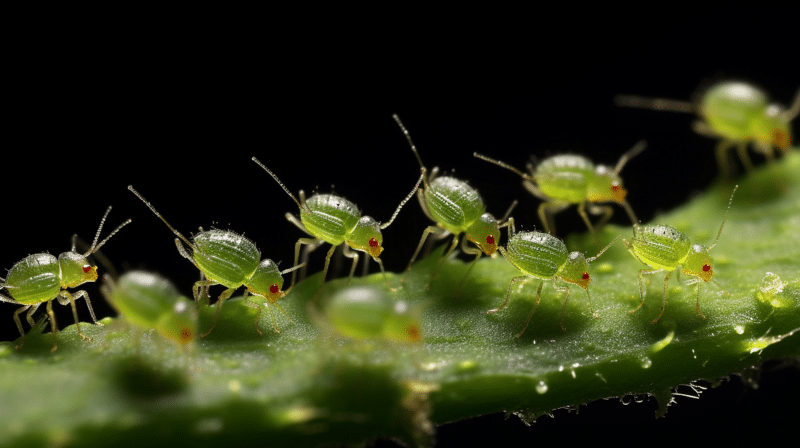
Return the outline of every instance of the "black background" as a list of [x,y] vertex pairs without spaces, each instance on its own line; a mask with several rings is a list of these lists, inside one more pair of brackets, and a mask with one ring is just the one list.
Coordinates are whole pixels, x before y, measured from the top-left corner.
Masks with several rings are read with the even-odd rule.
[[[724,11],[585,11],[569,4],[552,11],[459,11],[460,16],[434,16],[428,11],[397,11],[398,16],[359,11],[372,17],[362,22],[345,19],[344,12],[306,11],[302,17],[276,11],[261,18],[247,14],[197,18],[192,13],[133,21],[115,16],[51,28],[36,19],[12,41],[6,63],[2,220],[3,262],[7,269],[30,253],[67,251],[73,232],[90,241],[106,206],[114,205],[104,235],[125,218],[135,220],[102,250],[122,268],[145,268],[162,272],[186,290],[197,278],[197,269],[179,256],[168,230],[125,188],[132,183],[178,229],[188,235],[200,226],[230,228],[255,240],[264,255],[289,267],[299,231],[282,217],[297,207],[250,158],[257,155],[295,192],[332,189],[359,205],[363,212],[385,222],[416,181],[419,168],[391,114],[400,114],[428,167],[452,170],[481,191],[490,211],[499,217],[514,198],[522,201],[514,214],[522,228],[538,227],[537,200],[527,195],[514,175],[473,158],[475,150],[522,168],[529,157],[572,151],[611,165],[640,138],[649,141],[649,149],[630,162],[623,172],[630,202],[643,222],[682,203],[711,183],[717,171],[712,141],[690,131],[691,115],[615,109],[613,95],[627,93],[688,100],[702,84],[729,77],[754,82],[786,106],[800,85],[797,51],[797,8]],[[681,399],[664,420],[653,420],[654,401],[626,406],[613,401],[592,403],[577,415],[560,411],[527,429],[515,418],[487,417],[440,428],[442,445],[483,437],[500,442],[519,436],[531,444],[545,440],[579,441],[647,434],[644,444],[662,437],[688,437],[692,434],[741,433],[768,438],[799,414],[795,407],[782,407],[797,394],[797,364],[787,369],[771,366],[766,380],[778,385],[752,390],[735,380],[700,400]],[[414,200],[384,234],[384,261],[389,271],[403,270],[427,221]],[[11,315],[15,307],[0,303],[0,329],[5,340],[18,337]],[[557,217],[559,235],[585,228],[572,208]],[[95,285],[85,285],[99,316],[111,315]],[[56,306],[61,326],[73,322],[68,307]],[[624,225],[628,217],[618,208],[613,220]],[[82,321],[89,320],[84,303],[79,304]]]

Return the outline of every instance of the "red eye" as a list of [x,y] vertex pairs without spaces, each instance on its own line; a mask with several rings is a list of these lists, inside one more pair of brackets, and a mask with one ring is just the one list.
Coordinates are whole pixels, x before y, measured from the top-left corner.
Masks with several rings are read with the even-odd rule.
[[377,247],[379,244],[376,238],[371,238],[369,241],[369,246],[372,247]]
[[774,141],[776,145],[782,149],[788,147],[790,143],[789,138],[787,133],[780,130],[776,130],[773,135]]
[[708,272],[711,268],[712,267],[708,264],[704,264],[706,265],[703,265],[702,269],[704,272]]
[[273,294],[277,294],[280,290],[279,286],[276,284],[272,284],[270,287],[270,292]]
[[591,279],[590,278],[590,276],[588,272],[584,272],[582,275],[582,279],[585,280]]
[[488,235],[486,238],[486,243],[489,245],[494,245],[495,243],[495,239],[492,235]]
[[188,342],[192,340],[192,331],[189,329],[185,328],[183,329],[182,329],[180,333],[180,337],[182,341]]
[[619,190],[620,187],[619,182],[615,181],[614,180],[611,184],[611,188],[614,192],[615,191]]
[[420,330],[418,326],[414,325],[407,327],[407,333],[409,337],[412,341],[418,341],[420,338]]
[[88,265],[86,265],[82,267],[82,271],[85,273],[87,273],[92,270],[92,266]]

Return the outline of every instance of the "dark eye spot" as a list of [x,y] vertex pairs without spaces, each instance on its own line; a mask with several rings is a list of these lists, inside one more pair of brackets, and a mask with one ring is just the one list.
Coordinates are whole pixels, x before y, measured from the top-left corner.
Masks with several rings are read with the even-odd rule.
[[379,244],[376,238],[375,239],[374,237],[369,240],[369,246],[372,247],[377,247]]
[[82,271],[85,273],[87,273],[92,270],[92,266],[88,265],[86,265],[82,267]]
[[708,272],[711,268],[712,267],[708,264],[704,264],[702,268],[703,272]]
[[489,245],[494,245],[495,243],[495,239],[492,235],[488,235],[486,238],[486,243]]
[[279,286],[276,284],[272,284],[270,287],[270,292],[273,294],[277,294],[280,290]]
[[588,272],[584,272],[582,275],[582,279],[585,280],[591,279],[590,278],[590,274]]
[[615,181],[614,180],[611,184],[611,188],[614,192],[615,191],[619,190],[620,186],[619,182]]

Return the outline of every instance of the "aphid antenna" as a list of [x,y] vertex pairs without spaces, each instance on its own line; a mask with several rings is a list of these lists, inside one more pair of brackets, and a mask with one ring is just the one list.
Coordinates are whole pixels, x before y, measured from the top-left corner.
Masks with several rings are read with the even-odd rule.
[[473,156],[475,157],[494,164],[507,169],[519,175],[523,178],[527,180],[534,181],[534,179],[529,175],[506,163],[499,160],[493,159],[478,153],[474,151]]
[[280,186],[292,199],[298,206],[300,208],[309,208],[306,206],[304,207],[305,204],[301,204],[301,203],[289,190],[272,171],[271,171],[261,162],[254,156],[252,160],[261,167],[269,174],[273,177],[273,178]]
[[[92,245],[89,249],[83,256],[84,257],[96,252],[113,236],[122,228],[129,223],[133,220],[129,219],[121,224],[104,239],[98,244],[97,242],[107,217],[111,210],[113,206],[109,206],[106,211],[102,218],[94,239]],[[77,234],[73,238],[72,247],[72,251],[75,251],[76,240]]]
[[195,246],[185,237],[181,233],[171,226],[168,222],[143,196],[134,189],[132,185],[129,185],[128,188],[131,192],[135,194],[139,199],[143,201],[148,208],[160,219],[164,222],[173,233],[182,240],[190,247],[194,248]]
[[401,129],[407,140],[419,163],[421,168],[425,167],[417,150],[411,138],[409,133],[397,114],[393,114],[392,117],[397,123]]
[[[295,266],[282,271],[281,270],[281,275],[292,272],[305,266],[306,264],[306,262],[302,262]],[[276,265],[280,263],[281,262],[277,263],[276,264]]]
[[726,220],[731,206],[734,195],[739,186],[740,185],[735,185],[729,200],[729,203],[727,207],[725,215],[722,222],[715,241],[711,246],[706,249],[709,251],[715,247],[719,238],[721,234]]
[[411,191],[401,202],[388,222],[380,226],[381,229],[384,229],[390,226],[397,216],[403,207],[414,195],[417,191],[420,184],[423,180],[427,171],[425,167],[423,166],[420,171],[421,173],[420,177]]
[[627,162],[638,155],[647,148],[647,142],[644,140],[640,140],[629,150],[620,158],[616,165],[614,170],[615,174],[619,174]]
[[791,106],[787,110],[783,112],[783,116],[787,122],[790,122],[800,114],[800,88],[796,93],[793,101]]
[[509,218],[512,212],[516,207],[517,206],[519,201],[515,199],[510,205],[509,207],[503,216],[498,222],[501,228],[507,226]]
[[692,113],[696,112],[696,108],[691,102],[660,98],[655,98],[631,95],[616,95],[613,100],[615,105],[619,107],[623,107],[647,109],[663,111],[686,113]]
[[598,258],[616,242],[621,236],[622,235],[619,235],[601,250],[593,257],[586,259],[587,263],[591,263],[592,262]]

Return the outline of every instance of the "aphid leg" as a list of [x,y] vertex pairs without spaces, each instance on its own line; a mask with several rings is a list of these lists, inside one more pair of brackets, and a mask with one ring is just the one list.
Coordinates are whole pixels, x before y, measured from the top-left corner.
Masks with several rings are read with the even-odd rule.
[[20,344],[15,347],[17,349],[21,349],[24,344],[25,338],[25,333],[22,326],[19,316],[21,313],[29,309],[31,309],[26,317],[31,326],[33,325],[32,313],[38,308],[39,304],[25,306],[15,311],[14,316],[15,323],[20,333],[21,337]]
[[558,291],[563,292],[566,294],[563,304],[562,309],[562,316],[560,322],[560,324],[562,331],[566,331],[566,327],[564,325],[564,321],[566,316],[567,306],[569,298],[570,292],[569,288],[565,286],[557,286],[558,279],[554,276],[553,283],[553,288]]
[[332,255],[337,246],[332,245],[330,250],[327,253],[325,260],[323,271],[320,282],[319,288],[317,292],[318,294],[324,285],[324,283],[327,273]]
[[[200,269],[193,257],[186,249],[183,244],[179,238],[175,238],[175,243],[180,255],[187,259],[196,267]],[[190,246],[193,250],[194,250],[194,246]]]
[[386,275],[385,271],[384,266],[381,259],[379,258],[374,258],[374,259],[378,264],[381,270],[382,275],[384,279],[386,286],[390,288],[393,292],[397,290],[394,288],[389,287],[388,277]]
[[[260,319],[262,310],[260,305],[256,303],[251,301],[248,299],[249,291],[245,287],[244,291],[243,296],[244,305],[257,310],[257,316],[254,323],[255,329],[259,336],[263,336],[263,334],[259,328]],[[279,332],[275,326],[276,332],[280,333]],[[273,320],[273,326],[274,324],[274,318]]]
[[579,214],[584,221],[591,233],[594,239],[596,244],[599,245],[599,241],[595,230],[590,221],[586,212],[586,201],[579,203],[577,209]]
[[[555,228],[553,216],[566,208],[571,204],[563,202],[552,201],[550,202],[544,202],[539,206],[538,211],[539,216],[545,228],[545,232],[555,235]],[[585,211],[583,218],[590,230],[593,231],[591,225],[588,221],[588,217],[585,217]]]
[[47,303],[47,313],[50,319],[51,325],[51,332],[53,336],[54,341],[54,345],[51,350],[51,354],[57,350],[57,337],[56,335],[58,330],[54,312],[52,306],[53,301],[49,300]]
[[[203,295],[207,296],[208,292],[208,287],[219,284],[215,282],[210,280],[201,280],[194,283],[193,288],[193,297],[196,302],[200,302]],[[205,291],[205,294],[202,293]]]
[[667,287],[668,281],[672,274],[678,270],[670,271],[665,278],[663,291],[662,298],[662,303],[659,315],[650,323],[654,324],[657,323],[664,311],[666,303]]
[[733,173],[728,157],[728,149],[732,145],[730,141],[723,139],[716,145],[715,152],[718,164],[720,168],[721,173],[725,178],[729,179],[733,178]]
[[355,251],[351,250],[347,244],[344,243],[342,252],[345,257],[352,259],[352,263],[348,278],[346,285],[349,286],[350,283],[354,274],[355,269],[359,258],[359,254]]
[[[221,293],[215,306],[216,308],[212,325],[206,333],[199,335],[202,337],[206,337],[214,328],[217,323],[221,310],[225,300],[229,298],[236,289],[230,288]],[[196,282],[195,286],[201,282]]]
[[[268,300],[265,304],[270,314],[271,319],[273,326],[273,328],[276,333],[280,333],[280,330],[277,328],[275,316],[270,306],[270,303]],[[286,311],[276,302],[272,302],[271,304],[277,306],[286,317],[292,324],[296,324],[290,317]],[[309,301],[309,306],[313,302]]]
[[739,157],[741,161],[747,172],[753,171],[753,166],[751,161],[747,153],[747,146],[746,142],[741,142],[736,145],[736,150]]
[[409,263],[404,276],[400,283],[404,283],[410,271],[412,266],[424,244],[429,234],[432,233],[440,234],[446,231],[438,226],[429,226],[424,230],[421,238],[417,248],[414,253]]
[[[605,224],[609,221],[613,214],[613,209],[610,205],[589,204],[588,210],[590,214],[597,215],[603,214],[603,217],[596,223],[595,228],[598,229],[602,229]],[[632,216],[632,210],[629,214],[631,217],[634,224],[636,223],[635,216]],[[628,206],[627,209],[631,209]],[[627,202],[624,203],[627,205]]]
[[698,315],[700,315],[705,321],[706,317],[700,312],[699,306],[700,290],[701,286],[701,282],[697,281],[697,292],[696,307],[696,311]]
[[449,248],[438,263],[436,267],[431,274],[428,281],[426,285],[426,291],[430,289],[430,285],[433,279],[442,267],[455,248],[458,244],[459,240],[459,235],[454,235],[453,240]]
[[[643,269],[638,271],[638,282],[641,301],[639,305],[636,309],[629,311],[629,314],[632,314],[640,309],[643,305],[645,297],[646,291],[646,286],[644,289],[642,284],[643,276],[644,275],[652,274],[663,271],[660,269]],[[630,244],[626,240],[622,240],[625,242],[626,246]]]
[[[299,261],[300,249],[302,245],[307,245],[312,248],[315,248],[325,241],[319,239],[313,238],[299,238],[295,246],[295,250],[294,265],[297,266]],[[290,288],[294,287],[295,284],[297,271],[296,270],[292,272],[292,278]],[[304,262],[303,266],[302,271],[305,271],[305,258],[307,257],[307,253],[311,251],[309,250],[304,256]],[[327,260],[328,262],[330,257],[328,257]],[[327,268],[327,261],[326,266]]]
[[482,254],[482,250],[478,247],[474,247],[470,245],[468,240],[464,238],[461,244],[461,250],[466,254],[471,255],[475,255],[475,257],[469,266],[464,276],[458,286],[456,293],[456,297],[459,298],[460,296],[461,290],[466,281],[467,278],[472,269]]
[[[83,339],[88,341],[92,339],[81,332],[80,325],[75,300],[81,296],[86,297],[85,291],[79,291],[73,295],[66,290],[62,290],[56,298],[61,305],[65,305],[69,304],[71,307],[76,326],[77,331],[79,335]],[[94,318],[94,314],[92,310],[92,314]]]
[[[542,290],[544,281],[540,281],[540,284],[538,288],[537,293],[536,301],[533,307],[529,313],[522,329],[515,337],[520,338],[527,328],[532,317],[539,305]],[[523,285],[533,279],[529,278],[531,277],[527,277],[528,281],[524,282]]]
[[504,309],[507,305],[514,285],[522,281],[526,283],[530,281],[532,277],[526,276],[519,276],[512,279],[507,291],[507,294],[505,300],[499,307],[486,311],[487,314],[492,314]]

